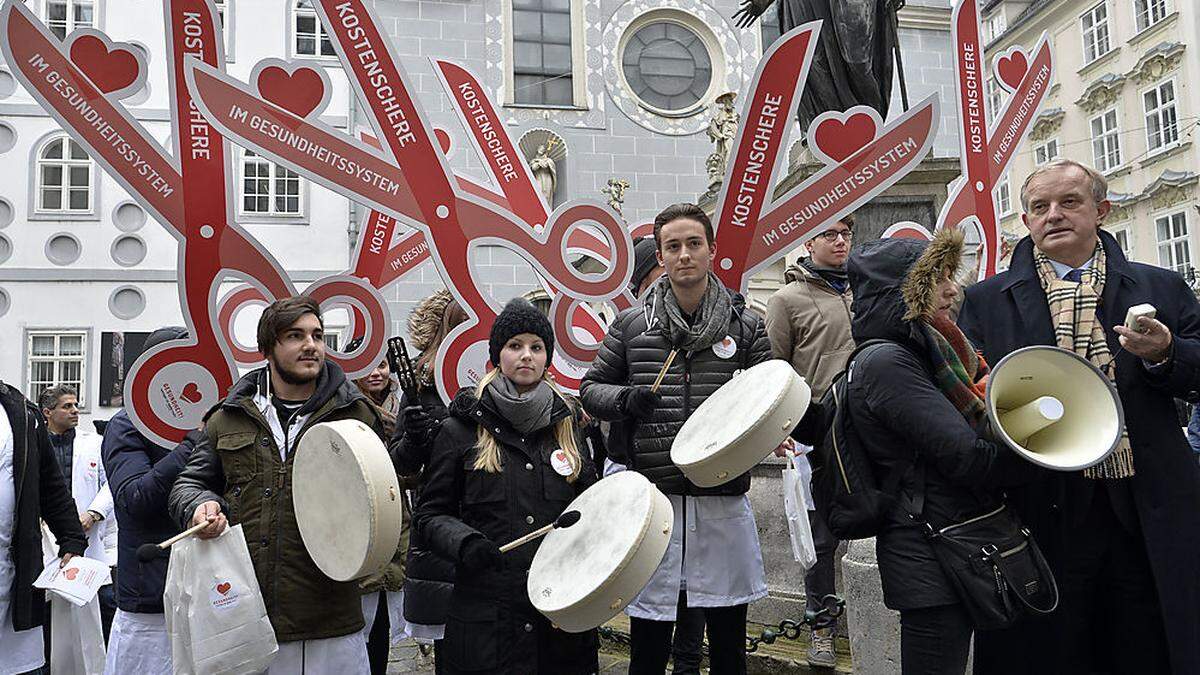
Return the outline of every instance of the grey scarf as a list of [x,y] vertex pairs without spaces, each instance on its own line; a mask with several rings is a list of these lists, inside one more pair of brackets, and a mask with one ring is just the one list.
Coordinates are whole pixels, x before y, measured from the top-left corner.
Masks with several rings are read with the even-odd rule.
[[732,296],[715,275],[710,272],[705,293],[691,323],[686,320],[671,288],[669,279],[665,276],[656,283],[651,294],[652,310],[656,319],[662,326],[674,348],[693,352],[710,347],[726,337],[732,308]]
[[523,435],[528,435],[550,425],[555,394],[550,385],[544,380],[540,381],[537,387],[523,394],[519,393],[515,384],[502,374],[494,378],[485,391],[499,414],[511,423],[513,428]]

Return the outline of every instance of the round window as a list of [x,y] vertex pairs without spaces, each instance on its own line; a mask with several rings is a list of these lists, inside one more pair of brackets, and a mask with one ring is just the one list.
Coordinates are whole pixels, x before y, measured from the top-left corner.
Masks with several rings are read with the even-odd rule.
[[709,90],[713,78],[711,57],[701,37],[687,27],[673,21],[660,20],[649,23],[637,29],[626,42],[622,55],[622,67],[627,82],[633,93],[647,106],[670,113],[684,113],[695,107]]

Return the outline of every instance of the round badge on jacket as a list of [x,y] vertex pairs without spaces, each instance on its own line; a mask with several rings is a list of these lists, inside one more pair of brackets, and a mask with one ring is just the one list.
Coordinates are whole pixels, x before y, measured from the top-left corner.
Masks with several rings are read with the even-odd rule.
[[574,470],[570,458],[565,451],[561,449],[557,449],[551,453],[551,465],[557,474],[565,477],[571,475]]
[[727,335],[724,339],[712,345],[712,350],[717,357],[724,359],[728,359],[735,355],[738,347],[736,342],[731,336]]

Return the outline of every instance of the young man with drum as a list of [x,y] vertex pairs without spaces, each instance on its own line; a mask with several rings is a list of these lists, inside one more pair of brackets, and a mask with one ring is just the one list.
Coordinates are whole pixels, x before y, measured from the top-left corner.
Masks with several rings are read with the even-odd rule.
[[571,406],[550,378],[547,368],[555,343],[550,321],[527,301],[519,298],[510,301],[492,325],[489,342],[490,360],[495,366],[473,390],[465,389],[456,396],[436,438],[414,520],[415,531],[435,552],[458,563],[458,575],[451,597],[445,633],[437,651],[438,672],[522,675],[589,675],[598,671],[598,641],[595,629],[575,634],[560,630],[534,608],[528,597],[527,581],[538,543],[525,544],[502,554],[497,547],[555,522],[575,497],[595,481],[595,469],[582,447]]
[[[785,271],[786,284],[768,300],[766,327],[775,357],[788,361],[810,386],[813,400],[821,400],[835,376],[843,370],[855,346],[851,330],[851,304],[853,296],[849,287],[846,266],[852,239],[853,215],[848,215],[828,229],[804,243],[809,255]],[[807,611],[813,613],[821,608],[823,598],[834,593],[834,561],[838,542],[823,519],[815,511],[810,492],[807,506],[817,558],[813,567],[806,572],[804,581]],[[827,617],[813,627],[811,644],[807,656],[809,665],[832,668],[836,663],[833,645],[833,630],[836,620]],[[795,459],[803,475],[811,475],[807,457],[802,454]],[[807,446],[798,446],[798,452],[807,452]]]
[[[709,218],[694,204],[675,204],[656,216],[654,230],[658,258],[666,270],[640,305],[623,311],[615,320],[583,382],[580,393],[586,411],[603,420],[624,420],[633,426],[630,468],[643,474],[670,498],[676,520],[670,545],[655,575],[626,611],[631,617],[631,674],[662,674],[670,655],[673,624],[680,608],[701,606],[706,614],[712,672],[722,675],[745,673],[745,623],[748,604],[768,594],[754,517],[746,495],[751,480],[748,472],[714,488],[698,488],[670,461],[671,442],[691,412],[739,371],[772,358],[762,318],[747,309],[741,296],[726,289],[710,271],[715,254],[713,230]],[[675,356],[657,390],[653,385],[674,351]]]
[[291,472],[295,450],[302,436],[318,422],[355,419],[382,433],[382,421],[374,408],[337,365],[326,360],[320,307],[311,297],[299,296],[273,302],[264,312],[257,326],[258,348],[269,364],[244,375],[207,419],[204,436],[171,491],[169,505],[172,516],[183,526],[209,522],[197,535],[205,539],[219,535],[229,523],[242,525],[269,617],[279,643],[279,651],[269,673],[368,673],[362,605],[357,581],[334,582],[318,569],[300,536],[293,504]]

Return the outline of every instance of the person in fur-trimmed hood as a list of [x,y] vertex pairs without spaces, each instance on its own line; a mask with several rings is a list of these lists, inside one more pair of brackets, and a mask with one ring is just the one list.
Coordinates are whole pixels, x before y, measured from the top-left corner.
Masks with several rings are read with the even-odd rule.
[[848,265],[849,282],[854,292],[852,330],[855,343],[885,340],[862,350],[851,362],[845,406],[877,477],[902,472],[896,509],[878,534],[876,546],[886,606],[900,612],[903,673],[962,673],[965,667],[972,631],[971,622],[921,527],[908,513],[923,493],[923,519],[936,529],[990,512],[1001,504],[1000,486],[1025,480],[1028,465],[1008,448],[988,440],[984,399],[987,365],[948,316],[959,292],[954,279],[960,265],[963,236],[960,230],[942,230],[931,243],[904,238],[872,241],[852,251]]

